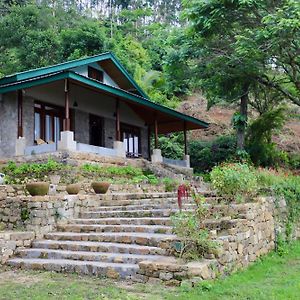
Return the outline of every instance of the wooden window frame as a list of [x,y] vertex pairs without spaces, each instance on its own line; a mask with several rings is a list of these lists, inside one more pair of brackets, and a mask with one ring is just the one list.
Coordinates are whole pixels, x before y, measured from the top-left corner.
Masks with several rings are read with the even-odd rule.
[[[128,157],[141,157],[142,155],[141,150],[141,128],[136,126],[124,123],[121,123],[120,125],[120,129],[122,140],[123,142],[124,138],[124,134],[126,131],[127,135],[129,133],[138,137],[138,145],[139,153],[133,153],[127,152],[126,155]],[[129,139],[127,139],[127,149],[129,149]],[[135,145],[133,138],[133,150]]]
[[104,80],[104,73],[103,71],[90,66],[88,66],[88,77],[98,81],[101,82],[105,81]]
[[[55,128],[54,123],[55,117],[58,117],[59,119],[61,131],[63,130],[64,110],[64,108],[60,106],[53,104],[36,100],[35,102],[34,100],[34,119],[35,117],[35,113],[39,113],[40,115],[40,138],[46,142],[45,138],[46,136],[46,127],[45,129],[46,115],[47,115],[51,117],[52,128],[51,129],[52,133],[51,133],[54,140],[55,132]],[[54,109],[54,111],[49,111],[45,108],[47,107],[51,107],[50,108]],[[40,105],[40,107],[36,107],[35,104]],[[36,142],[35,137],[34,135],[34,142]],[[72,121],[71,123],[71,127],[72,125]],[[35,127],[34,130],[35,132]]]

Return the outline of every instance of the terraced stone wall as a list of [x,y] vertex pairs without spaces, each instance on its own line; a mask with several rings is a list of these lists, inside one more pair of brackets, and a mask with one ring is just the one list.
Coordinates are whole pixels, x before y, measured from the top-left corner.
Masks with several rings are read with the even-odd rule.
[[30,247],[32,242],[35,238],[35,233],[33,232],[0,232],[0,264],[3,264],[19,249],[17,248]]

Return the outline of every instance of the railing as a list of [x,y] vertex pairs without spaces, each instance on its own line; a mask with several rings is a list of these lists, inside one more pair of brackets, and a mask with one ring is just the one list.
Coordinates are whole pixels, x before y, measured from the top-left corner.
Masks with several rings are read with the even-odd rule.
[[43,144],[39,145],[31,146],[26,147],[24,153],[26,155],[32,155],[45,153],[49,153],[57,151],[57,145],[56,143],[52,143],[50,144]]
[[77,151],[90,153],[97,154],[98,154],[102,156],[117,156],[117,153],[115,149],[108,148],[96,146],[81,143],[77,143]]
[[165,164],[177,166],[182,167],[188,167],[187,164],[188,163],[184,160],[179,160],[171,159],[163,157],[163,163]]

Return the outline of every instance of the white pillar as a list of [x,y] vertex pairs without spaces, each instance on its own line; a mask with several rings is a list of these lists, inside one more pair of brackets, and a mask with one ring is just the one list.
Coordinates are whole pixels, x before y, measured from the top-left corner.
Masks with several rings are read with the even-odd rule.
[[62,140],[58,141],[58,150],[69,151],[76,151],[77,149],[77,144],[75,140],[74,142],[74,132],[70,131],[62,131],[61,134],[61,139]]
[[186,163],[186,167],[189,168],[190,168],[190,155],[184,155],[183,159]]
[[15,154],[16,156],[20,156],[25,155],[26,139],[25,137],[20,137],[16,140],[15,149]]
[[161,149],[153,149],[153,151],[151,157],[151,162],[154,163],[161,163],[163,162],[163,158],[161,153]]
[[126,157],[126,153],[124,145],[125,144],[121,141],[114,141],[113,143],[113,147],[116,151],[116,155],[119,157],[125,158]]

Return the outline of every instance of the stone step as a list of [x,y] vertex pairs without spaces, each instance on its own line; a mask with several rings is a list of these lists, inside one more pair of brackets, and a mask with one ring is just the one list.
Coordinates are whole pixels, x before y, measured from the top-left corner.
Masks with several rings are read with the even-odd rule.
[[[145,204],[135,205],[129,204],[131,205],[125,205],[105,206],[101,206],[97,207],[92,211],[122,211],[143,210],[163,209],[174,209],[174,210],[178,209],[178,205],[177,202],[173,204],[166,203],[164,204],[155,204],[151,203]],[[183,208],[186,209],[194,209],[196,208],[196,204],[192,203],[183,203]]]
[[[104,200],[98,201],[100,207],[107,206],[113,207],[116,206],[121,206],[123,207],[133,205],[142,205],[140,206],[147,205],[151,205],[164,206],[173,205],[177,206],[178,201],[176,196],[176,198],[156,199],[147,199],[127,200]],[[190,199],[184,199],[184,203],[190,204],[194,204],[194,200]]]
[[61,250],[45,249],[32,248],[30,249],[23,249],[19,250],[17,254],[22,258],[26,258],[33,259],[31,258],[52,259],[65,259],[87,261],[96,261],[113,263],[117,263],[136,264],[142,261],[156,261],[164,259],[169,259],[170,257],[158,255],[144,255],[138,254],[116,253],[102,252],[80,251]]
[[89,218],[85,219],[81,218],[75,219],[70,220],[70,223],[81,224],[86,224],[91,225],[95,224],[104,225],[121,225],[125,224],[132,225],[155,225],[170,226],[172,223],[170,218],[168,217],[153,218],[153,217],[131,218],[117,218],[111,217],[113,218],[94,218],[96,219]]
[[89,275],[101,276],[105,276],[109,278],[119,278],[123,279],[130,278],[130,276],[135,274],[139,268],[137,264],[111,263],[106,262],[90,261],[85,261],[62,259],[40,259],[34,258],[30,259],[22,258],[16,258],[8,260],[8,264],[11,266],[20,268],[24,269],[43,270],[60,272],[75,273]]
[[163,241],[168,242],[174,240],[177,236],[170,234],[156,234],[148,233],[126,232],[116,232],[110,233],[112,232],[96,233],[85,233],[63,232],[55,232],[51,233],[45,234],[45,239],[51,240],[66,241],[83,241],[106,242],[121,243],[142,245],[159,247]]
[[111,194],[97,195],[98,198],[102,200],[111,200],[115,201],[120,200],[130,200],[149,199],[158,199],[173,198],[177,197],[177,193],[173,192],[150,192],[152,193],[147,192],[129,193],[119,193],[113,192],[115,193]]
[[[136,210],[124,211],[120,210],[114,211],[93,211],[85,212],[81,213],[80,217],[83,218],[102,218],[123,217],[168,217],[174,214],[180,210],[178,209],[154,209],[150,210]],[[184,209],[184,211],[193,211],[188,209]]]
[[158,247],[146,246],[134,244],[113,243],[107,242],[101,242],[79,241],[67,241],[45,240],[41,240],[39,241],[34,241],[32,245],[33,248],[50,249],[56,249],[76,251],[106,252],[115,253],[139,254],[142,255],[166,255],[166,251],[163,249]]
[[152,233],[167,234],[171,234],[172,232],[172,227],[168,226],[152,225],[132,225],[128,224],[116,225],[97,225],[77,224],[68,224],[64,225],[59,225],[57,229],[59,230],[57,231],[70,232],[75,232],[79,233],[82,232],[86,233],[93,232],[135,232]]

